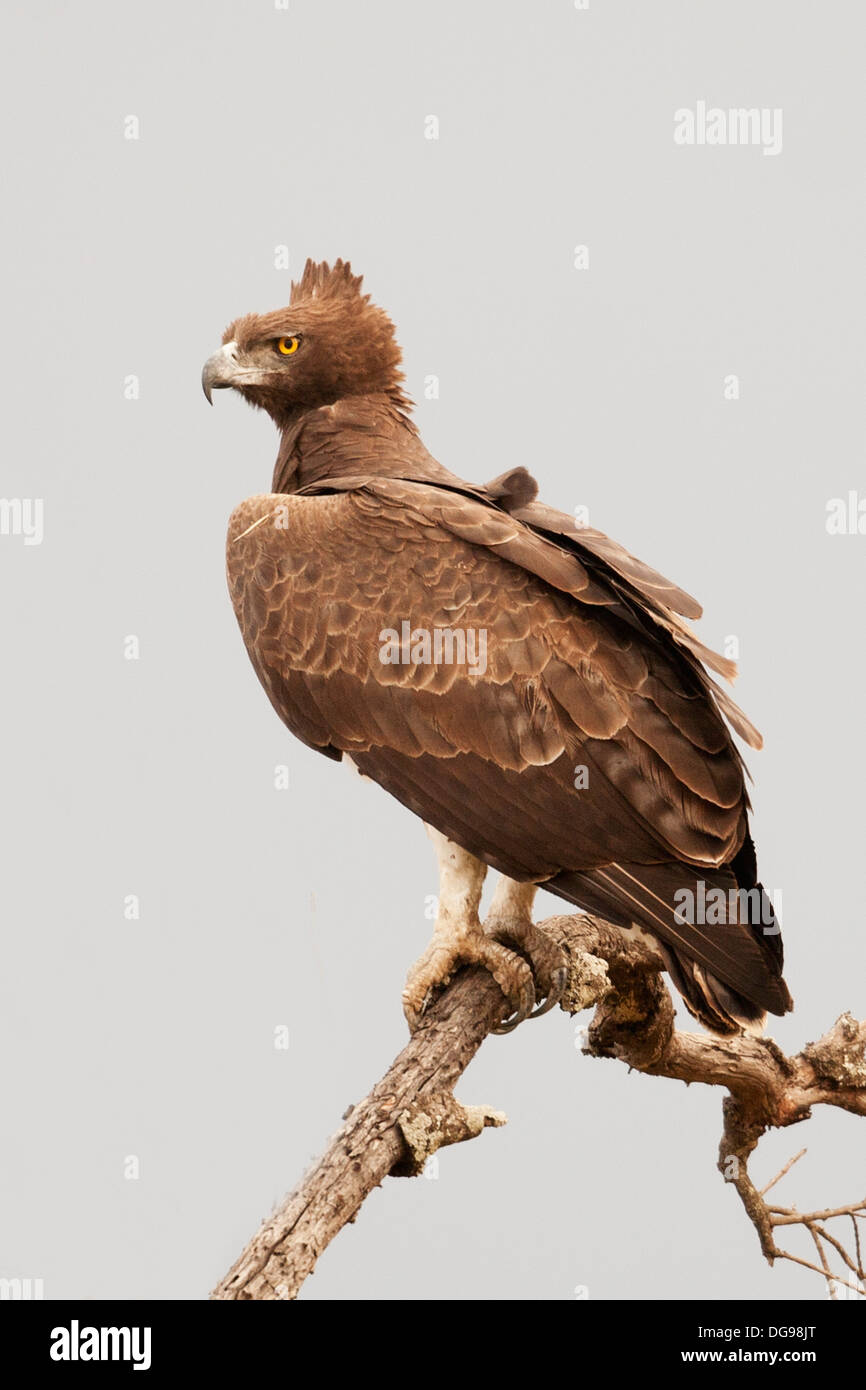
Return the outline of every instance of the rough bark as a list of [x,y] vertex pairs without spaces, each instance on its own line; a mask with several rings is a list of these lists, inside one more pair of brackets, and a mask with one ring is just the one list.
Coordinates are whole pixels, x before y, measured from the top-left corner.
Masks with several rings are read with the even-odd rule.
[[[379,1083],[363,1101],[349,1110],[323,1156],[260,1229],[211,1296],[218,1299],[293,1299],[324,1249],[344,1225],[353,1220],[364,1199],[389,1175],[411,1175],[420,1171],[427,1156],[445,1144],[471,1137],[482,1129],[477,1110],[467,1112],[461,1126],[461,1109],[453,1097],[454,1085],[502,1014],[502,994],[488,972],[478,967],[462,972],[442,995]],[[490,1111],[485,1123],[503,1123],[505,1118]]]
[[[787,1258],[823,1274],[833,1295],[842,1286],[859,1294],[865,1282],[857,1223],[866,1211],[864,1202],[804,1214],[765,1203],[764,1194],[783,1177],[796,1158],[760,1193],[749,1176],[748,1161],[764,1132],[806,1120],[815,1104],[830,1104],[860,1116],[866,1114],[866,1024],[844,1013],[826,1035],[791,1058],[784,1055],[772,1039],[743,1036],[724,1040],[674,1029],[674,1008],[661,974],[663,963],[652,948],[598,919],[583,915],[553,917],[540,925],[566,952],[570,973],[562,1007],[571,1013],[594,1006],[585,1049],[589,1055],[616,1059],[643,1073],[726,1088],[718,1168],[737,1190],[767,1259]],[[322,1158],[256,1234],[212,1295],[216,1299],[293,1299],[328,1243],[357,1213],[367,1195],[388,1176],[413,1176],[439,1147],[472,1138],[486,1126],[504,1124],[504,1116],[481,1107],[463,1108],[452,1095],[455,1083],[503,1013],[503,998],[491,975],[478,967],[461,972],[428,1012],[421,1026],[371,1093],[349,1112]],[[820,1257],[820,1266],[778,1248],[773,1233],[779,1226],[798,1224],[808,1230]],[[847,1217],[855,1233],[853,1254],[825,1229],[827,1219]],[[826,1252],[833,1249],[844,1267],[842,1276],[832,1274]]]

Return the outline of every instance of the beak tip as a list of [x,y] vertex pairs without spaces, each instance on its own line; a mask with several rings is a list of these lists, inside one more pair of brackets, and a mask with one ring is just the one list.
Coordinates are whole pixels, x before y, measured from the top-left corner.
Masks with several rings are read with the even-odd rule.
[[241,379],[246,381],[253,373],[240,369],[234,351],[234,344],[226,346],[212,354],[205,363],[201,375],[202,390],[209,404],[213,405],[213,391],[235,387]]

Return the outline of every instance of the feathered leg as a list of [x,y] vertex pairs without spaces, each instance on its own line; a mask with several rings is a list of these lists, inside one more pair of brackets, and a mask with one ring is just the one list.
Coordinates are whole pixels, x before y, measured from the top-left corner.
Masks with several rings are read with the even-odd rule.
[[499,883],[485,927],[481,925],[478,912],[487,866],[428,824],[426,828],[438,855],[440,880],[437,918],[431,943],[409,972],[403,996],[403,1009],[411,1030],[417,1027],[436,990],[445,986],[459,967],[478,963],[490,971],[508,1001],[510,1017],[504,1027],[507,1032],[531,1014],[537,995],[532,971],[524,956],[499,939],[501,935],[519,948],[537,968],[539,986],[549,998],[538,1012],[544,1012],[557,1001],[564,983],[564,960],[533,926],[530,913],[535,887],[505,879]]

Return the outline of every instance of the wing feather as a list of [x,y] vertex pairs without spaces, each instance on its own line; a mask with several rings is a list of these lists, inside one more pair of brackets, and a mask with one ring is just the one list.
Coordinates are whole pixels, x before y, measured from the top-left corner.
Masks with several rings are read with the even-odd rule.
[[[529,500],[526,479],[505,474],[491,500],[444,486],[391,478],[344,478],[301,494],[252,497],[231,516],[227,551],[229,587],[242,633],[259,678],[284,721],[302,740],[335,758],[345,753],[418,815],[511,877],[537,879],[575,902],[604,901],[613,920],[633,914],[656,932],[670,950],[707,967],[704,977],[675,964],[693,992],[703,990],[712,1015],[712,978],[769,1008],[780,1002],[774,972],[746,926],[725,936],[674,921],[670,885],[688,871],[720,872],[737,856],[748,834],[744,769],[722,715],[747,737],[756,733],[702,669],[703,648],[675,614],[698,615],[693,600],[598,532],[566,526],[560,514]],[[383,658],[383,636],[404,631],[458,629],[485,636],[484,662],[428,660],[401,645],[399,660]],[[589,784],[574,776],[585,767]]]

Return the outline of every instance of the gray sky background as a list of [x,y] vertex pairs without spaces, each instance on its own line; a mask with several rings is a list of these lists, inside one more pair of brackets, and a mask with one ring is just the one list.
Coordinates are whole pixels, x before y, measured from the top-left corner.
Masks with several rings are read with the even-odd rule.
[[[424,899],[437,890],[434,856],[420,824],[382,792],[292,741],[261,692],[236,629],[222,574],[225,521],[239,499],[268,488],[277,444],[271,423],[226,392],[209,411],[198,387],[201,365],[234,315],[281,306],[305,258],[347,257],[397,323],[424,441],[446,466],[476,481],[526,463],[549,502],[589,518],[705,602],[700,634],[713,646],[740,639],[739,701],[766,735],[766,751],[751,755],[759,861],[766,886],[781,893],[789,980],[798,1010],[773,1030],[788,1050],[819,1034],[846,1008],[863,1015],[863,537],[826,534],[827,500],[864,490],[862,381],[866,348],[862,5],[791,0],[572,4],[572,0],[294,1],[23,4],[4,5],[1,99],[6,147],[3,496],[45,499],[43,544],[0,536],[4,607],[4,961],[0,985],[5,1139],[0,1150],[0,1275],[44,1278],[46,1297],[203,1297],[404,1042],[400,989],[430,930]],[[592,1298],[824,1297],[818,1277],[762,1262],[754,1233],[715,1169],[721,1097],[580,1056],[573,1022],[559,1013],[486,1044],[457,1094],[507,1111],[509,1126],[441,1154],[437,1180],[388,1181],[323,1257],[303,1298],[569,1299],[584,1285]],[[805,1142],[810,1150],[778,1193],[806,1209],[862,1195],[866,1126],[835,1112],[763,1142],[753,1173],[765,1181]],[[676,146],[674,111],[699,103],[783,109],[783,148]],[[274,791],[274,765],[290,766],[290,790]],[[124,920],[125,895],[140,895],[140,921]],[[423,399],[426,375],[440,377],[440,399]],[[127,635],[140,638],[140,660],[123,659]],[[289,1051],[274,1050],[275,1026],[289,1027]],[[589,247],[589,269],[574,269],[574,246]],[[140,120],[140,139],[123,138],[128,115]],[[126,1156],[138,1156],[140,1178],[124,1178]],[[723,398],[733,372],[741,398]]]

